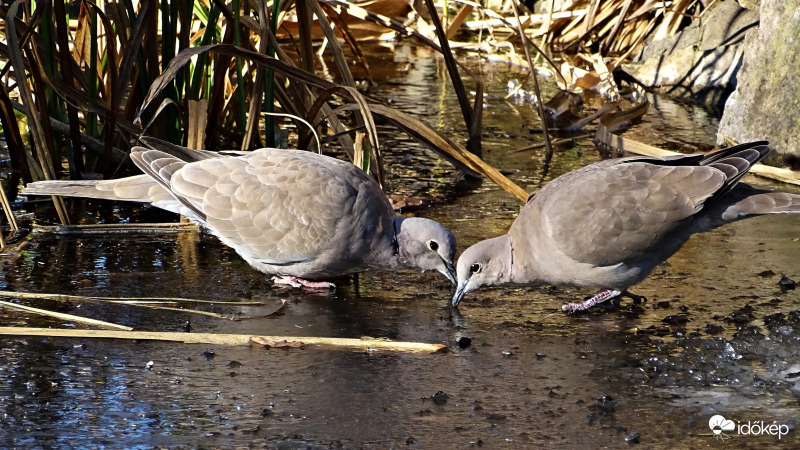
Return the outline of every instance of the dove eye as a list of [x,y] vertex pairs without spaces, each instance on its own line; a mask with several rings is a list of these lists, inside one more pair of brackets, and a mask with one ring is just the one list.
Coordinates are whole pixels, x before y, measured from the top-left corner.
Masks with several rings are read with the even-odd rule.
[[429,248],[433,251],[437,251],[439,247],[439,245],[436,241],[432,240],[431,239],[428,243]]
[[470,272],[473,273],[477,273],[481,271],[482,267],[482,265],[478,263],[477,263],[470,265]]

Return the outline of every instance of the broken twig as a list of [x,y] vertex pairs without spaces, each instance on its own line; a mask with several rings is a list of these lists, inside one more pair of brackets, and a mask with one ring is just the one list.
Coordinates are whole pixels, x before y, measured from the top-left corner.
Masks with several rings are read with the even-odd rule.
[[104,328],[129,331],[134,329],[133,328],[116,324],[69,314],[55,312],[18,304],[2,301],[0,301],[0,306],[16,309],[56,318],[63,320],[97,326]]
[[160,233],[195,232],[201,228],[195,224],[191,223],[123,223],[121,224],[97,224],[67,225],[47,226],[35,225],[33,231],[37,233],[47,233],[63,235],[66,234],[103,234],[126,233]]
[[330,347],[365,351],[376,350],[396,351],[418,353],[432,353],[444,351],[447,347],[442,344],[436,344],[394,341],[367,337],[357,339],[314,337],[274,336],[260,336],[244,334],[186,333],[172,332],[115,331],[107,330],[84,330],[17,327],[0,327],[0,335],[11,336],[35,336],[77,338],[145,340],[153,340],[179,342],[190,344],[247,345],[260,342],[277,343],[285,347],[300,346],[300,342],[306,346]]
[[182,303],[211,304],[237,306],[264,306],[264,302],[235,302],[203,300],[184,298],[160,297],[139,297],[121,298],[69,295],[61,294],[36,293],[5,291],[0,291],[0,297],[7,297],[25,299],[38,299],[67,302],[85,301],[108,302],[118,303],[122,302],[141,305],[157,303],[167,304]]

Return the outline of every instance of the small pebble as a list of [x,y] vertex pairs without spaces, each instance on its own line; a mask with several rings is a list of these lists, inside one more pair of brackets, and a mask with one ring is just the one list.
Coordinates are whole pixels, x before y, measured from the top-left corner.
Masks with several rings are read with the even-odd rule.
[[438,405],[442,405],[446,404],[448,399],[448,395],[444,392],[443,391],[439,391],[434,394],[430,397],[433,399],[434,404]]
[[787,277],[786,275],[782,274],[782,277],[778,283],[779,286],[784,290],[794,290],[796,285],[795,281]]
[[596,409],[605,413],[614,413],[616,406],[616,402],[613,397],[609,396],[602,396],[592,407]]
[[636,432],[631,432],[633,433],[628,434],[625,439],[627,443],[639,443],[640,439],[640,433]]
[[662,322],[669,325],[683,325],[689,321],[688,317],[684,314],[678,314],[676,315],[670,315],[661,320]]
[[491,413],[487,414],[486,419],[491,422],[499,422],[506,421],[507,419],[506,415],[494,413]]

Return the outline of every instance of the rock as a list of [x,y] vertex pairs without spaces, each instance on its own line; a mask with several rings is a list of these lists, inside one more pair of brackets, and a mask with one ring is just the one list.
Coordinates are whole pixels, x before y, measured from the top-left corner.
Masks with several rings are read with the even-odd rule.
[[758,12],[741,8],[735,1],[718,2],[716,7],[706,11],[701,20],[694,23],[677,34],[648,43],[641,52],[636,62],[625,67],[630,73],[646,85],[667,94],[699,101],[715,107],[721,107],[737,84],[737,73],[742,61],[742,47],[745,31],[756,27],[758,20]]
[[491,414],[487,414],[486,418],[489,422],[493,422],[497,423],[498,422],[502,422],[507,420],[507,418],[505,415],[497,413],[489,413]]
[[448,394],[442,391],[438,391],[430,397],[433,399],[434,404],[441,406],[446,404],[448,400]]
[[625,441],[631,443],[639,443],[640,441],[640,436],[641,436],[639,432],[632,432],[626,436]]
[[744,8],[757,11],[759,10],[761,0],[738,0],[738,3]]
[[738,141],[767,138],[776,152],[767,161],[774,164],[787,160],[792,155],[800,155],[800,144],[797,121],[800,116],[800,98],[797,94],[800,84],[797,74],[797,68],[800,63],[800,0],[761,0],[760,27],[748,33],[744,46],[744,62],[738,77],[738,85],[733,94],[728,98],[719,128],[719,135]]
[[464,336],[462,336],[457,339],[457,343],[460,349],[465,349],[471,346],[472,340],[471,338]]
[[616,406],[616,402],[613,397],[604,395],[593,404],[588,408],[601,412],[599,413],[608,414],[615,412]]
[[662,322],[669,325],[681,325],[685,324],[690,320],[686,314],[678,314],[676,315],[670,315],[665,317]]
[[782,274],[782,276],[778,283],[778,284],[784,291],[789,290],[794,290],[796,286],[796,285],[795,281],[789,278],[784,274]]

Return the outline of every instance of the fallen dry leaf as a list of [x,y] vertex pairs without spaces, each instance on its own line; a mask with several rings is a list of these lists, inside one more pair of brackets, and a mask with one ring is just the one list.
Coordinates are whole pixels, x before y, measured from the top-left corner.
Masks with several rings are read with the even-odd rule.
[[268,348],[284,347],[289,348],[304,348],[306,344],[300,341],[277,340],[273,340],[265,338],[261,336],[255,336],[251,338],[251,342],[257,344],[262,345]]

